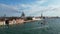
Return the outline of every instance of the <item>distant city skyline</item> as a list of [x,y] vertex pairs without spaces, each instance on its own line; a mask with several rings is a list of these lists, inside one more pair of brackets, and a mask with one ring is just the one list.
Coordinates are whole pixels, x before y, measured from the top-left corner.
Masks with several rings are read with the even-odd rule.
[[41,12],[43,15],[44,16],[60,16],[60,0],[0,0],[0,16],[4,16],[5,13],[7,16],[20,16],[23,11],[26,15],[27,16],[41,16]]

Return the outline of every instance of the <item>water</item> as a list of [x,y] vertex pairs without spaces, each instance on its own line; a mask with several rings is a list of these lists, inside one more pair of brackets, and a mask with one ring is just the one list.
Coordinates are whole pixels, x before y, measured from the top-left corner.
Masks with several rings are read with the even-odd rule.
[[26,23],[17,25],[10,25],[10,27],[8,28],[1,28],[0,26],[0,34],[60,34],[60,18],[55,18],[51,19],[45,19],[46,23],[45,25],[41,24],[43,25],[40,24],[44,21],[40,21],[30,22]]

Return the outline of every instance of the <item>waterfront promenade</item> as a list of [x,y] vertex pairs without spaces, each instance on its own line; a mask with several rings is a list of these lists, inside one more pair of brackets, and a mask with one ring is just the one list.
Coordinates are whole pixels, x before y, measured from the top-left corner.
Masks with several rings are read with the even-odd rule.
[[[22,20],[12,20],[14,21],[9,21],[9,23],[10,25],[15,24],[22,24],[26,22],[34,22],[36,20],[30,20],[26,21]],[[0,25],[5,25],[5,21],[0,21]]]

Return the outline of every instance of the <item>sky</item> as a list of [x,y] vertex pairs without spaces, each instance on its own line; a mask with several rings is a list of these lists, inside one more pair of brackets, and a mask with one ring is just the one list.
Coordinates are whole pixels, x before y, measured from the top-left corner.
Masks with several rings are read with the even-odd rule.
[[43,15],[44,16],[60,16],[60,0],[0,0],[0,16],[4,16],[5,13],[7,17],[8,16],[20,16],[23,11],[26,15],[27,16],[41,16],[41,12]]

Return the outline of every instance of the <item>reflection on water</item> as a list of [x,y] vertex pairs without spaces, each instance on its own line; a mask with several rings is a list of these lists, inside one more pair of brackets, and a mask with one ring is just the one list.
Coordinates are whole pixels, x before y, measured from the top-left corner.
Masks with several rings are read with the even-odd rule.
[[46,22],[45,26],[44,24],[40,24],[44,22],[42,21],[40,21],[30,22],[22,24],[10,26],[10,28],[9,29],[5,28],[3,28],[1,29],[0,27],[0,34],[60,34],[60,19],[56,19],[58,18],[54,19],[47,19],[45,20]]

